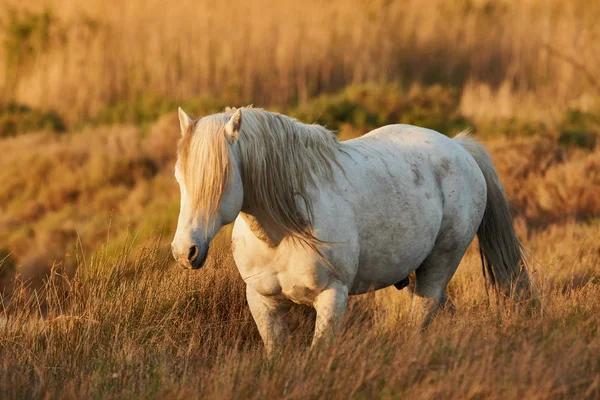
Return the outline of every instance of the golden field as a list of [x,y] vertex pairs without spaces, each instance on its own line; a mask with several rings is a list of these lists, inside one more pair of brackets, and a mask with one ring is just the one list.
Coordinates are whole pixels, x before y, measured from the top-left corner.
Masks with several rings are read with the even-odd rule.
[[461,111],[471,118],[513,118],[559,122],[568,107],[589,111],[599,107],[600,82],[599,65],[600,4],[587,0],[475,0],[393,1],[389,0],[277,1],[262,0],[221,2],[206,0],[183,0],[174,5],[155,0],[65,0],[38,0],[31,2],[4,0],[0,10],[4,56],[0,66],[1,99],[55,111],[70,124],[102,113],[106,106],[125,101],[148,101],[159,98],[179,101],[209,97],[226,103],[268,105],[304,102],[323,92],[335,92],[351,84],[370,82],[394,82],[408,87],[414,82],[448,84],[461,88]]
[[[421,2],[417,1],[247,2],[180,1],[177,5],[154,1],[39,1],[27,3],[6,0],[0,7],[0,285],[3,307],[0,318],[0,398],[331,398],[600,399],[600,141],[599,4],[587,1],[499,1],[469,0]],[[219,236],[203,271],[184,271],[172,263],[168,245],[177,223],[179,192],[173,173],[179,126],[175,110],[180,103],[195,116],[249,103],[281,111],[308,122],[318,121],[337,131],[342,140],[388,123],[415,123],[451,134],[471,126],[490,151],[509,197],[518,233],[528,251],[532,278],[543,307],[534,317],[501,304],[485,289],[476,242],[470,247],[448,289],[457,313],[441,313],[426,332],[419,333],[409,315],[411,292],[392,288],[352,299],[342,334],[327,346],[309,351],[312,311],[301,308],[290,313],[293,340],[273,358],[268,360],[244,299],[244,288],[227,247],[228,228]]]

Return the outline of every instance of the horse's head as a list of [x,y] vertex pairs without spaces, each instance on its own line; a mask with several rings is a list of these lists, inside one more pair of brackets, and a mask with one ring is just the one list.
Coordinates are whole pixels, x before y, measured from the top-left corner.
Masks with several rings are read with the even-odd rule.
[[183,110],[179,109],[179,118],[182,137],[179,144],[178,157],[175,167],[175,177],[180,187],[180,210],[177,229],[171,246],[174,257],[179,264],[186,268],[198,269],[204,265],[211,241],[223,225],[233,222],[241,210],[243,201],[243,190],[240,166],[236,156],[238,151],[236,146],[242,120],[241,110],[208,116],[195,121],[189,118]]

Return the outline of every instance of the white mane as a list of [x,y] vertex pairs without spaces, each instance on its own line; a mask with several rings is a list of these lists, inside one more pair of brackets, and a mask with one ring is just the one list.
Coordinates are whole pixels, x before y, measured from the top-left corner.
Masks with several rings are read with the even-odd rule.
[[[341,145],[333,133],[321,126],[304,124],[284,115],[253,108],[242,108],[242,120],[238,141],[244,189],[244,208],[251,210],[260,210],[261,214],[279,233],[291,235],[316,248],[319,242],[312,233],[312,203],[307,193],[308,185],[315,185],[314,176],[332,179],[332,162],[337,164],[336,151]],[[192,195],[195,208],[207,222],[211,222],[232,173],[232,157],[224,131],[226,123],[234,111],[229,109],[224,113],[208,116],[194,122],[181,140],[179,148],[179,162],[186,186]]]

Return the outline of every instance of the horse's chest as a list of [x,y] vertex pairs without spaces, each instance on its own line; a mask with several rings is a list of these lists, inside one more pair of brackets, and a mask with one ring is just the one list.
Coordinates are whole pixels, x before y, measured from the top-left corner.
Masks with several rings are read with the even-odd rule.
[[260,294],[267,297],[277,296],[282,294],[282,288],[277,273],[262,273],[260,277],[246,279],[246,283],[251,286]]
[[248,246],[248,241],[238,238],[233,248],[234,258],[239,271],[246,284],[251,286],[260,294],[267,297],[281,297],[299,304],[312,304],[316,297],[324,288],[329,280],[327,274],[317,263],[315,257],[308,255],[305,251],[298,247],[278,251],[257,246]]
[[254,288],[261,295],[267,297],[281,297],[298,304],[304,304],[308,305],[312,304],[317,296],[323,288],[319,280],[311,276],[309,276],[271,270],[267,267],[261,272],[256,273],[255,277],[246,278],[246,283]]
[[291,275],[289,276],[283,275],[280,281],[283,296],[295,303],[300,304],[311,305],[314,301],[319,293],[324,289],[324,282],[319,282],[319,279],[313,276],[295,276]]

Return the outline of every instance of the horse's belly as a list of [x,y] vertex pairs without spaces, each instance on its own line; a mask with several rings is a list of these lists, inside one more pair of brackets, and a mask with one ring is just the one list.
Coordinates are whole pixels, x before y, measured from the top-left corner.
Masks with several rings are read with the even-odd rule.
[[360,253],[358,270],[350,293],[357,294],[386,287],[396,284],[404,279],[413,271],[418,268],[434,247],[436,238],[439,232],[443,217],[441,205],[416,199],[408,199],[409,208],[405,202],[401,205],[388,204],[386,215],[363,221],[360,231]]
[[350,294],[360,294],[365,293],[371,290],[376,290],[388,287],[397,283],[405,279],[409,274],[420,266],[423,261],[431,251],[434,245],[434,241],[429,239],[420,244],[412,246],[402,245],[398,243],[395,248],[391,248],[386,251],[382,251],[378,253],[372,252],[367,256],[361,257],[357,274],[350,290]]

